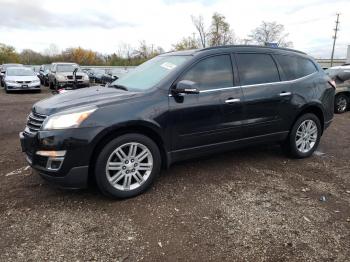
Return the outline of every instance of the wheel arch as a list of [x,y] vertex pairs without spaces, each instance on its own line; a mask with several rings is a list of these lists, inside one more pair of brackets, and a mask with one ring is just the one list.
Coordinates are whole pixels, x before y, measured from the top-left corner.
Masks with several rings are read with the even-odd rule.
[[324,116],[324,112],[322,106],[316,103],[314,103],[306,105],[299,110],[299,112],[295,118],[293,122],[292,126],[294,125],[298,118],[307,113],[311,113],[317,116],[319,119],[321,123],[322,131],[321,129],[321,134],[323,134],[325,122]]
[[343,91],[337,92],[335,95],[336,98],[338,95],[345,95],[349,98],[347,99],[350,99],[350,90],[345,90]]
[[170,163],[163,137],[161,133],[160,127],[152,123],[145,121],[135,121],[127,123],[121,124],[107,128],[101,132],[95,139],[93,143],[94,147],[89,162],[89,182],[93,181],[94,177],[93,175],[94,173],[95,164],[98,154],[107,143],[113,139],[119,136],[129,133],[136,133],[144,135],[148,137],[154,141],[158,147],[160,151],[162,162],[162,167],[168,167]]

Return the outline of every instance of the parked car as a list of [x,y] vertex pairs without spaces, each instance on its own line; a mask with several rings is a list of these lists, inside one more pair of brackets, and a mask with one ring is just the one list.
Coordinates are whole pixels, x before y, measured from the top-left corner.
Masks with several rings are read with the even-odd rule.
[[78,64],[74,63],[52,63],[50,69],[48,76],[50,89],[57,90],[63,88],[73,88],[89,87],[89,76],[84,72],[80,68]]
[[350,107],[350,65],[345,65],[347,66],[343,66],[333,67],[326,70],[326,73],[335,81],[336,85],[336,90],[334,110],[337,113],[343,113],[347,111]]
[[40,81],[42,85],[47,86],[49,85],[48,75],[49,75],[51,65],[49,64],[45,64],[40,66],[38,78],[39,76],[40,80]]
[[11,64],[5,64],[1,65],[0,70],[0,85],[3,86],[4,86],[3,78],[5,74],[7,68],[10,67],[23,67],[23,65],[21,64],[17,64],[13,63]]
[[94,83],[103,83],[102,80],[102,79],[106,73],[105,69],[102,69],[98,68],[96,69],[91,69],[88,74],[91,82]]
[[102,76],[101,81],[104,84],[110,83],[118,79],[127,73],[127,71],[126,70],[118,69],[107,69],[105,74]]
[[330,125],[333,118],[334,95],[335,91],[330,79],[312,58],[301,52],[287,49],[249,46],[227,46],[188,51],[174,52],[160,55],[148,61],[106,87],[97,87],[69,92],[38,102],[34,105],[25,129],[20,135],[21,144],[30,165],[46,179],[65,187],[81,188],[87,186],[89,179],[94,179],[102,192],[109,197],[123,198],[135,196],[145,191],[160,173],[161,167],[168,167],[175,162],[203,155],[216,153],[244,146],[262,143],[281,143],[285,151],[293,157],[302,158],[311,156],[318,146],[324,130]]
[[7,93],[11,91],[28,90],[35,90],[39,92],[41,91],[40,86],[40,81],[36,74],[32,69],[33,68],[23,67],[7,67],[4,77],[4,84],[5,90]]

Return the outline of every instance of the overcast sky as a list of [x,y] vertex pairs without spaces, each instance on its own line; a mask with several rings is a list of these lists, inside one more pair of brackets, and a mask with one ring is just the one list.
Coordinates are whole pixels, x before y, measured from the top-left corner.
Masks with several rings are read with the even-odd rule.
[[339,37],[337,43],[335,57],[345,57],[347,45],[350,45],[350,0],[251,0],[234,1],[230,0],[116,0],[0,0],[0,43],[10,44],[19,50],[27,48],[42,52],[52,43],[56,44],[60,49],[79,46],[98,51],[104,54],[115,52],[120,44],[127,43],[134,47],[138,46],[139,41],[144,40],[149,44],[160,46],[167,50],[178,40],[195,32],[191,22],[191,15],[203,15],[205,22],[209,27],[211,15],[216,11],[224,15],[239,38],[244,39],[256,27],[263,21],[276,21],[284,25],[295,48],[306,52],[318,58],[330,58],[333,31],[336,13],[341,12]]

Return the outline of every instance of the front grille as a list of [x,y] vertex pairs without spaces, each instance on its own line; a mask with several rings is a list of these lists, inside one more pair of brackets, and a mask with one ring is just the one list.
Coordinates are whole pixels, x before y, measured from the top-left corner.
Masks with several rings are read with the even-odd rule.
[[22,84],[28,84],[32,82],[30,81],[16,81],[17,83]]
[[40,129],[43,123],[46,118],[46,116],[41,114],[36,113],[32,111],[28,117],[27,125],[25,131],[26,132],[32,134],[33,134],[37,133]]
[[[69,76],[71,75],[67,76],[67,79],[72,80],[73,78],[73,76]],[[76,79],[78,80],[82,79],[82,76],[78,76],[77,74]]]

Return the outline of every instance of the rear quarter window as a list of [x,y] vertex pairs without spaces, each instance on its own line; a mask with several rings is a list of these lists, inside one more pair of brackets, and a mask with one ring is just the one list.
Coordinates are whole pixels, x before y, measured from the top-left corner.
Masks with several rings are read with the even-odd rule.
[[317,69],[313,62],[309,59],[295,56],[281,55],[275,55],[275,57],[280,66],[281,66],[285,76],[286,80],[292,80],[300,78],[311,74],[317,72]]

